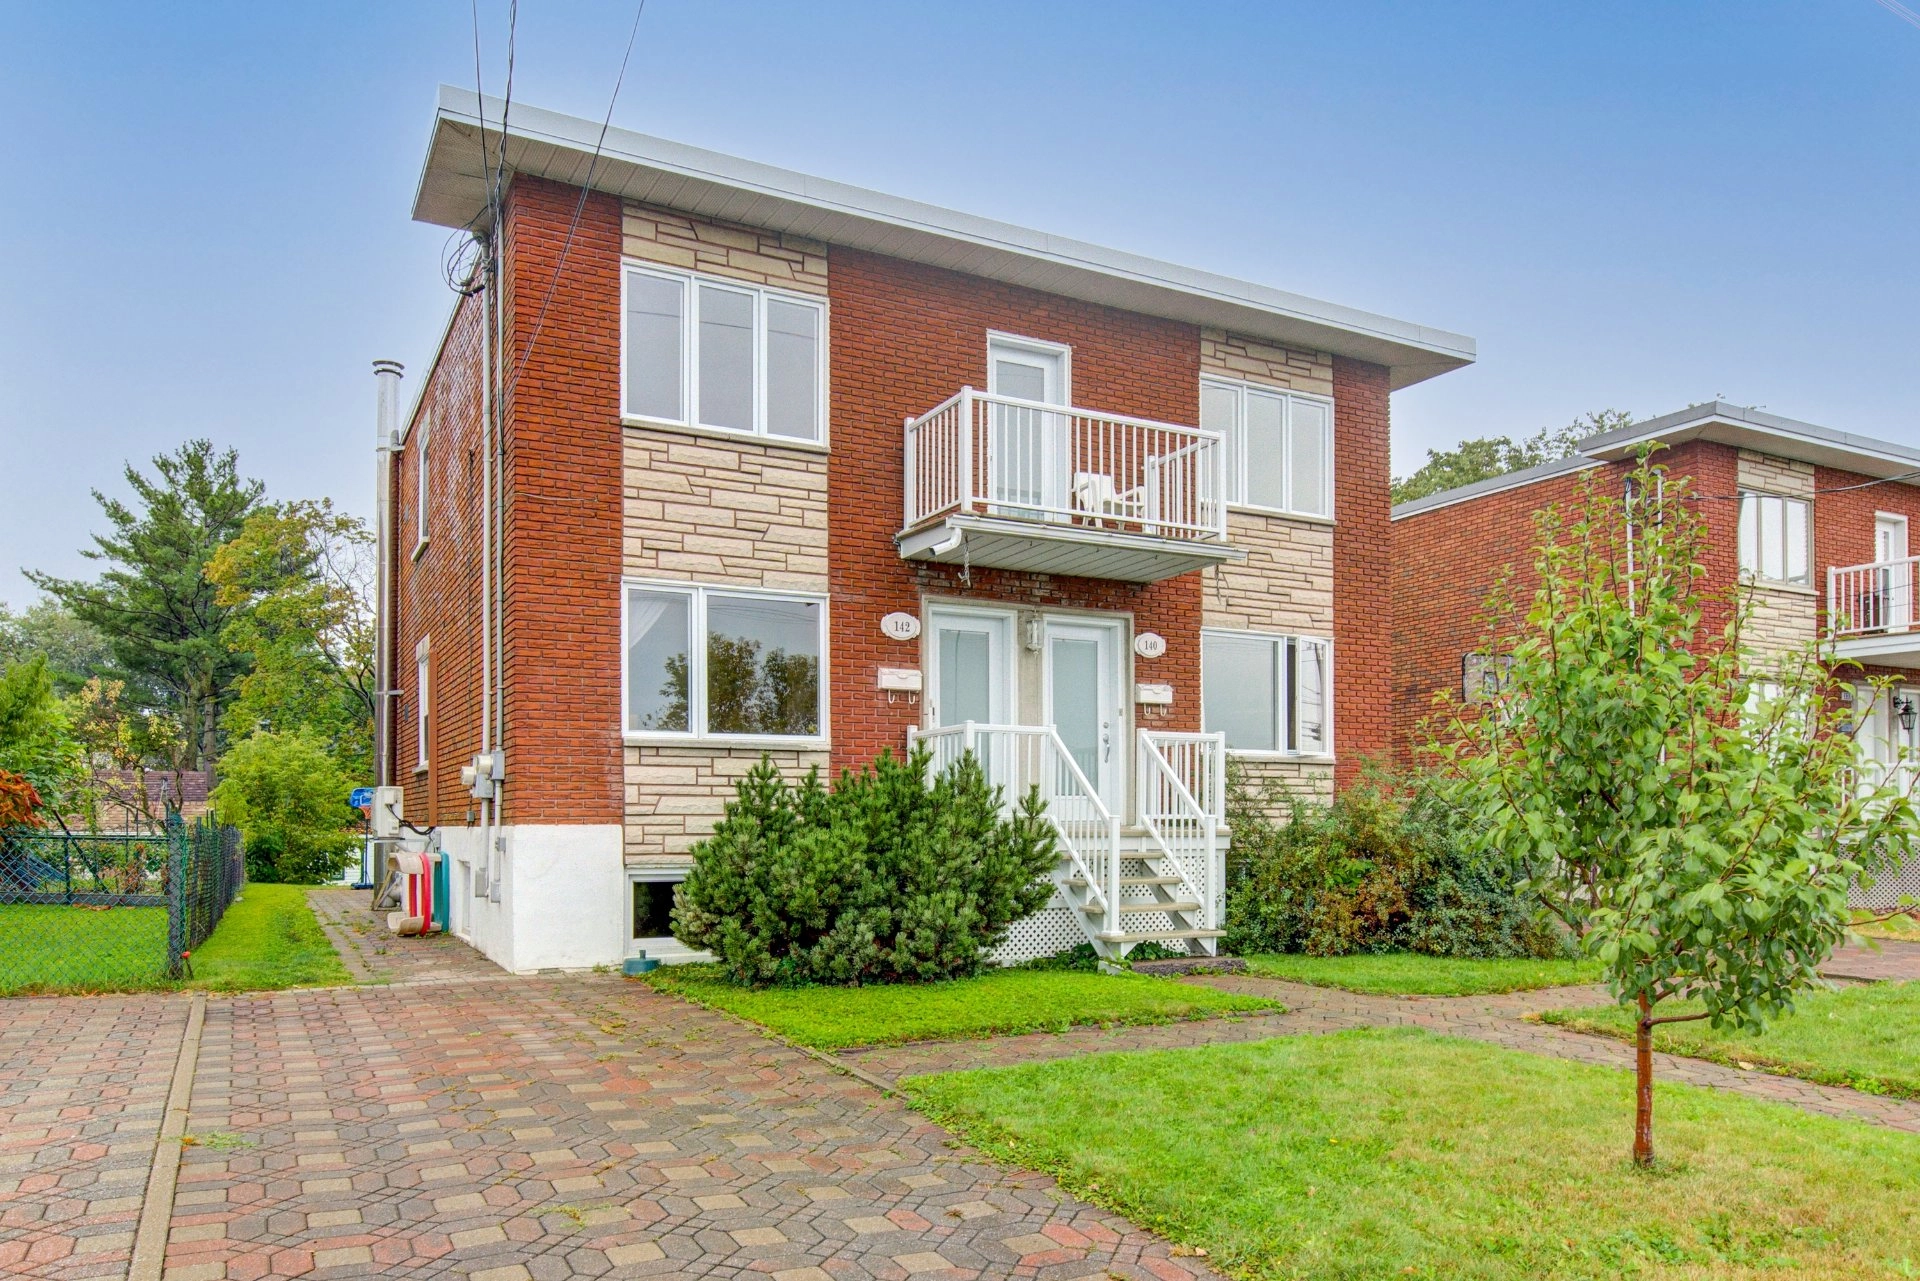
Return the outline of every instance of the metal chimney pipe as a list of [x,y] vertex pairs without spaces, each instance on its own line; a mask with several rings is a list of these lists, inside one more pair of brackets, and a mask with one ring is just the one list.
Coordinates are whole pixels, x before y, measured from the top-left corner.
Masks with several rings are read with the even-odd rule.
[[398,423],[400,384],[405,368],[399,361],[377,360],[372,363],[376,381],[376,543],[377,555],[375,615],[376,639],[374,684],[375,700],[374,749],[376,786],[387,786],[392,783],[391,752],[391,724],[392,686],[390,648],[393,532],[392,527],[392,456]]

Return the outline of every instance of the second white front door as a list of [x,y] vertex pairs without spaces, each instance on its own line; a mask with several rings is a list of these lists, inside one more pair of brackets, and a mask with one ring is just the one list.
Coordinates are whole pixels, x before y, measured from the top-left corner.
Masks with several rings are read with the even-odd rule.
[[1913,623],[1912,568],[1905,561],[1909,554],[1908,525],[1905,517],[1879,513],[1875,525],[1876,561],[1883,565],[1878,586],[1884,617],[1880,623],[1892,630],[1905,630]]
[[1122,690],[1123,628],[1116,623],[1048,618],[1045,624],[1043,693],[1045,720],[1054,726],[1069,755],[1112,812],[1121,812],[1124,783],[1126,705]]
[[[1065,508],[1066,417],[1030,407],[994,404],[989,415],[987,474],[988,498],[997,505],[1018,509],[1023,516]],[[1049,343],[995,336],[988,343],[988,393],[1040,404],[1066,406],[1069,398],[1068,350]]]

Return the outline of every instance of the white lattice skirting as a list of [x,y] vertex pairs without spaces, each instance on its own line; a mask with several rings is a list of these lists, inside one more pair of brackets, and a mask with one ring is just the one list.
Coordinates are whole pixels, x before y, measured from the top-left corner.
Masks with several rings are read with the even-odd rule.
[[1850,896],[1850,904],[1855,907],[1873,909],[1890,909],[1920,900],[1920,857],[1914,857],[1897,869],[1877,878],[1870,889],[1863,890],[1856,886]]

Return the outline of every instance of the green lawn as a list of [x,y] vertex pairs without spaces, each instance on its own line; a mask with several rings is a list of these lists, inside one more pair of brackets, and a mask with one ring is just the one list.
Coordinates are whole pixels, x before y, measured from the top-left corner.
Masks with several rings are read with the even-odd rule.
[[[1705,1021],[1656,1027],[1655,1048],[1723,1063],[1908,1098],[1920,1098],[1920,982],[1870,984],[1808,993],[1801,998],[1796,1011],[1757,1034],[1713,1029]],[[1619,1005],[1547,1012],[1543,1020],[1577,1030],[1633,1039],[1633,1016]],[[1665,1002],[1655,1014],[1684,1014],[1701,1008],[1696,1002]]]
[[256,884],[247,886],[206,941],[191,956],[193,978],[176,982],[166,979],[167,917],[163,907],[116,908],[100,911],[77,907],[0,905],[0,938],[6,949],[0,956],[0,996],[46,993],[80,993],[185,988],[253,990],[352,982],[306,903],[304,886]]
[[1920,920],[1912,915],[1901,915],[1882,920],[1874,920],[1874,913],[1860,911],[1853,914],[1856,932],[1867,937],[1885,940],[1920,942]]
[[1638,1172],[1628,1160],[1632,1121],[1632,1075],[1404,1029],[1371,1029],[1174,1051],[1099,1054],[1013,1068],[910,1078],[903,1086],[919,1108],[1002,1161],[1055,1174],[1068,1189],[1209,1255],[1209,1262],[1239,1278],[1721,1278],[1765,1275],[1819,1278],[1917,1275],[1920,1261],[1920,1138],[1729,1094],[1663,1084],[1656,1098],[1657,1169]]
[[120,907],[102,910],[81,907],[11,904],[0,908],[0,996],[66,991],[85,992],[144,989],[168,985],[165,975],[167,951],[167,916],[165,907]]
[[664,966],[646,977],[656,988],[761,1024],[797,1042],[822,1049],[1066,1029],[1071,1026],[1157,1023],[1283,1008],[1276,1002],[1179,983],[1166,978],[1059,971],[995,970],[976,978],[921,984],[751,989],[733,984],[713,965]]
[[305,900],[306,886],[250,883],[227,911],[214,932],[190,958],[194,976],[187,986],[221,990],[259,990],[344,984],[353,982]]
[[1323,957],[1292,954],[1253,955],[1246,958],[1251,974],[1379,995],[1477,995],[1596,982],[1602,977],[1599,962],[1587,960],[1486,959],[1451,958],[1402,953]]

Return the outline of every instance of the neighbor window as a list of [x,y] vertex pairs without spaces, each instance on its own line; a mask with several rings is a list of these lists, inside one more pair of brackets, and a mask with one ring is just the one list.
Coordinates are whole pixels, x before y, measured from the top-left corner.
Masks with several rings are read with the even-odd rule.
[[1325,518],[1332,515],[1333,405],[1329,399],[1235,381],[1203,377],[1201,384],[1201,427],[1222,433],[1226,452],[1226,498],[1230,504]]
[[627,416],[811,442],[822,439],[823,407],[824,308],[820,301],[715,278],[629,266],[624,273],[624,411]]
[[1739,564],[1743,573],[1760,579],[1803,584],[1810,583],[1809,554],[1810,505],[1806,500],[1770,494],[1743,492],[1739,501]]
[[428,505],[430,492],[429,449],[432,431],[432,415],[429,409],[423,416],[417,433],[418,437],[415,460],[416,482],[416,550],[426,544],[429,536]]
[[1202,634],[1202,707],[1204,730],[1225,733],[1228,750],[1322,756],[1331,750],[1331,642],[1321,638],[1231,631],[1207,631]]
[[818,597],[702,586],[632,585],[626,591],[626,729],[629,733],[707,738],[816,738],[821,737],[825,603]]
[[416,769],[425,770],[429,764],[429,682],[430,666],[428,641],[424,638],[416,648],[416,740],[417,752]]

